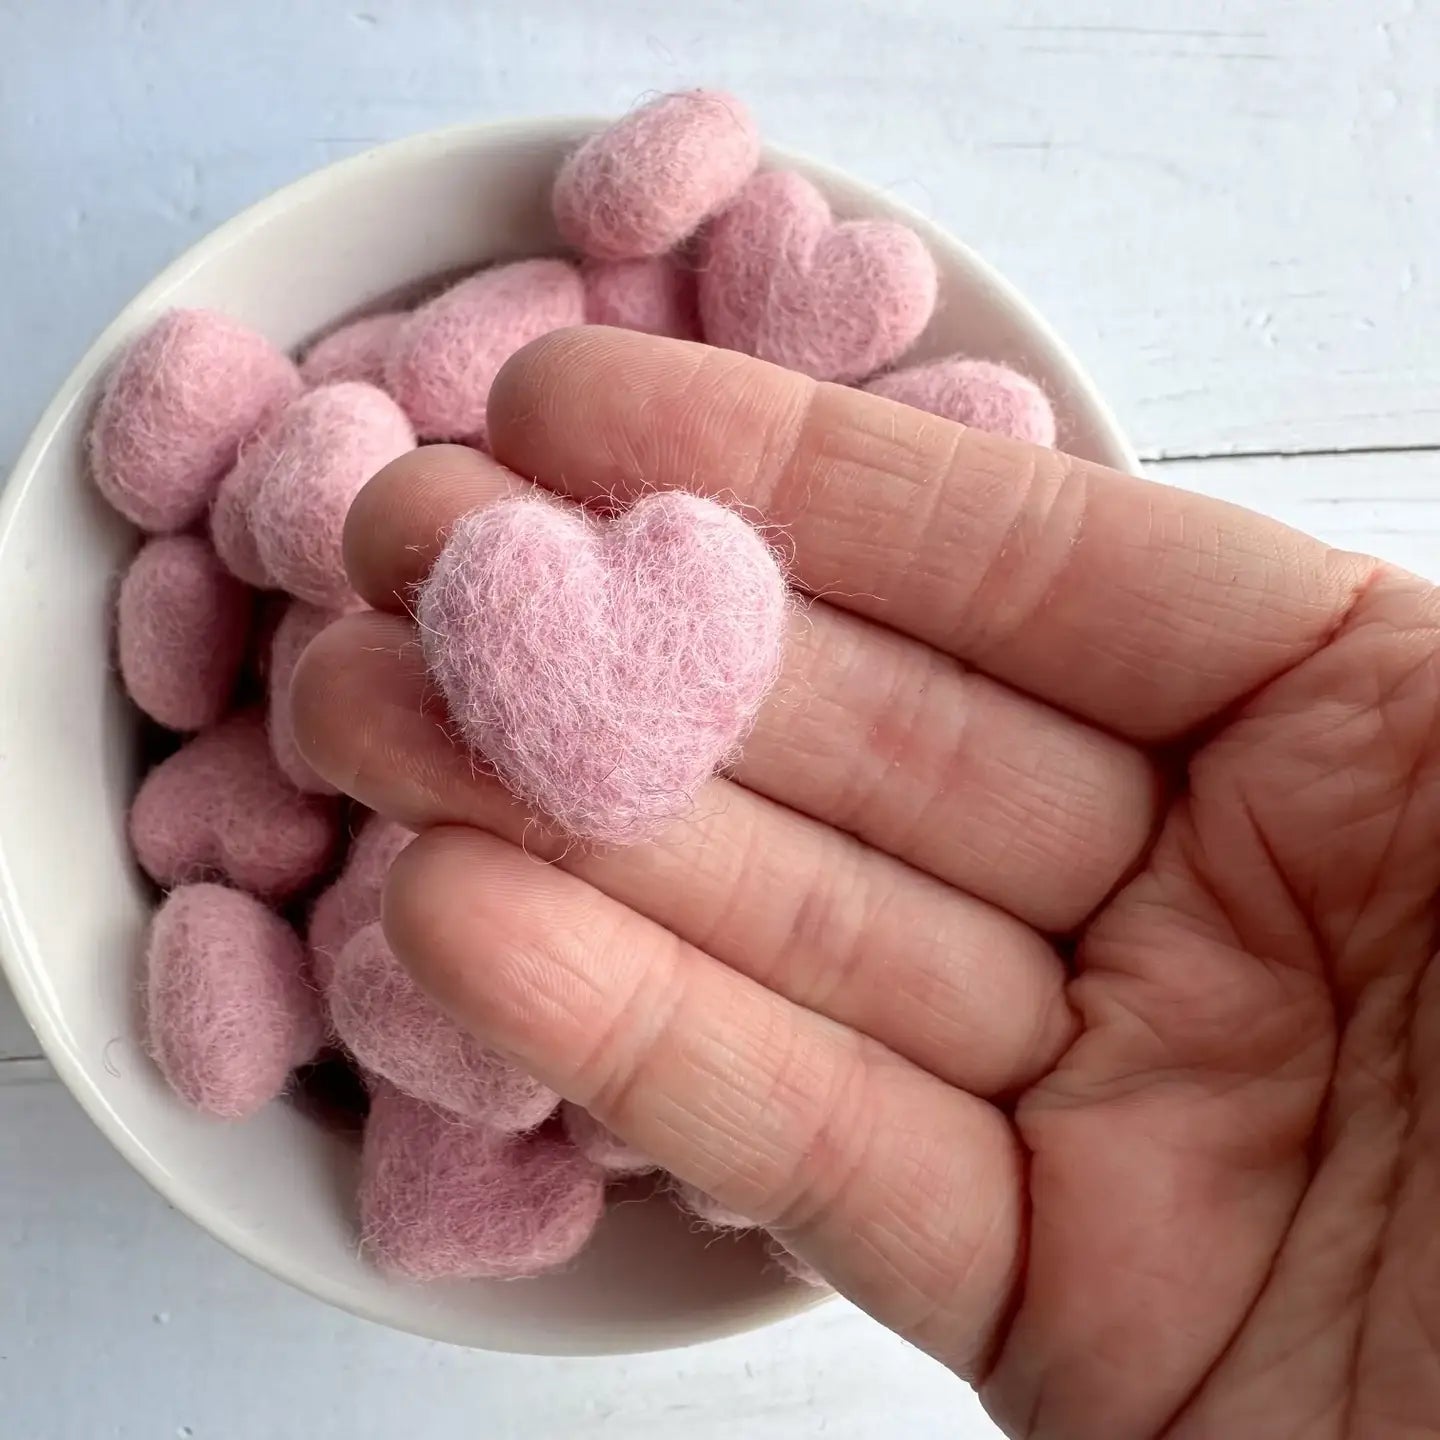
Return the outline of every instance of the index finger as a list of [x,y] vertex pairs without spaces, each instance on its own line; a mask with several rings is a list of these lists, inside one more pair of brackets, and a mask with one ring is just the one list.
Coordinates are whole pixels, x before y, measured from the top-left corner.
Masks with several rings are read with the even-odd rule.
[[824,384],[735,353],[606,328],[555,332],[518,353],[495,380],[488,411],[492,451],[503,464],[575,499],[628,498],[648,488],[683,488],[734,502],[790,534],[797,583],[827,600],[909,633],[1023,690],[1124,734],[1151,741],[1184,733],[1313,653],[1333,632],[1379,563],[1339,552],[1241,508],[1165,487],[1051,451],[985,434],[855,390]]

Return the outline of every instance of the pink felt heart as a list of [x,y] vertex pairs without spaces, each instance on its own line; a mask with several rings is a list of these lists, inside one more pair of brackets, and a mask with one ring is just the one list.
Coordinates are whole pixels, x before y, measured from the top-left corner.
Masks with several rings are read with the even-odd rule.
[[937,277],[934,262],[920,238],[906,227],[887,221],[834,222],[827,201],[811,183],[794,172],[770,172],[753,177],[705,234],[699,280],[699,305],[704,338],[711,344],[748,353],[823,380],[854,382],[894,362],[922,333],[936,305]]
[[888,372],[866,383],[865,390],[973,428],[1043,446],[1053,446],[1056,438],[1056,419],[1048,397],[1036,382],[1004,365],[954,355],[928,364]]
[[609,523],[540,499],[512,501],[468,515],[455,527],[420,596],[419,617],[426,658],[462,735],[512,790],[577,835],[615,844],[643,839],[685,809],[698,787],[733,756],[778,670],[787,617],[784,576],[767,545],[742,518],[716,503],[677,491],[649,495]]
[[426,439],[485,444],[490,387],[504,362],[530,342],[551,331],[584,323],[585,292],[576,267],[556,259],[533,259],[489,267],[457,283],[406,317],[391,341],[385,358],[385,387],[413,420],[417,433]]
[[685,240],[705,219],[723,206],[754,171],[759,155],[759,137],[754,121],[736,97],[717,91],[693,90],[660,97],[592,135],[562,165],[553,190],[553,210],[561,237],[584,254],[597,260],[618,261],[658,256]]

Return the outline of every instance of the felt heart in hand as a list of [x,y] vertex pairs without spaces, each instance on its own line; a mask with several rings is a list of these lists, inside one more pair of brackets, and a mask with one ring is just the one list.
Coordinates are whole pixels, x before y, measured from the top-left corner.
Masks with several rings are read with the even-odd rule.
[[894,362],[920,336],[936,304],[937,277],[933,259],[916,233],[889,221],[834,222],[827,202],[811,183],[792,171],[760,174],[747,183],[730,206],[713,221],[705,237],[699,283],[700,314],[705,338],[711,344],[748,353],[823,380],[854,382]]
[[542,499],[517,500],[469,514],[453,530],[420,595],[419,618],[426,659],[463,737],[513,791],[576,835],[612,844],[641,840],[685,809],[698,787],[735,753],[779,667],[788,609],[784,577],[768,546],[742,518],[716,503],[677,491],[649,495],[609,522]]

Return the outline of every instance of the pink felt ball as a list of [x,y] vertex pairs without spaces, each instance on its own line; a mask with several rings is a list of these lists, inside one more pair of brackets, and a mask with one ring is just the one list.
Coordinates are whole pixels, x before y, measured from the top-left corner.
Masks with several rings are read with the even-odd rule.
[[553,1092],[483,1046],[438,1008],[398,963],[378,923],[364,927],[348,941],[335,962],[325,990],[334,1031],[362,1066],[408,1095],[503,1132],[518,1133],[536,1128],[554,1112],[560,1102]]
[[699,339],[695,272],[668,255],[654,258],[628,261],[587,263],[582,270],[588,323],[683,339]]
[[419,434],[429,440],[485,443],[487,402],[492,384],[503,363],[530,341],[554,330],[584,323],[584,289],[578,270],[562,260],[540,259],[493,267],[463,280],[408,316],[389,349],[385,385],[410,415]]
[[301,601],[292,601],[275,629],[267,667],[269,690],[267,705],[267,725],[273,755],[281,772],[298,790],[321,795],[333,795],[339,792],[314,771],[301,755],[295,739],[289,694],[291,680],[302,653],[311,641],[340,615],[340,611],[313,606]]
[[313,972],[322,991],[328,991],[337,957],[355,934],[380,920],[385,882],[395,857],[414,839],[414,831],[375,814],[362,824],[339,876],[317,899],[310,917],[307,934]]
[[278,770],[270,750],[262,713],[245,710],[200,733],[148,773],[140,787],[130,813],[130,834],[138,862],[155,881],[167,887],[220,874],[240,888],[265,899],[279,899],[298,891],[324,873],[338,842],[338,812],[334,800],[298,793]]
[[582,1107],[565,1102],[560,1109],[564,1132],[578,1151],[612,1178],[649,1173],[657,1168],[652,1161],[595,1119]]
[[706,230],[699,274],[699,309],[705,339],[713,345],[744,352],[823,380],[856,381],[894,362],[922,333],[934,309],[938,282],[934,261],[918,236],[903,225],[875,219],[835,223],[826,200],[807,179],[790,171],[756,175]]
[[252,526],[252,506],[260,483],[276,456],[269,438],[274,424],[250,438],[242,448],[236,463],[221,480],[212,503],[209,518],[210,538],[218,557],[231,574],[248,585],[264,589],[271,583],[259,555]]
[[695,90],[662,96],[587,139],[564,163],[554,185],[553,208],[558,228],[566,241],[588,256],[603,260],[622,260],[660,255],[682,241],[735,194],[759,162],[759,136],[749,112],[735,97],[718,91]]
[[1056,438],[1055,415],[1045,393],[1036,383],[1013,369],[999,364],[960,357],[951,357],[931,363],[893,371],[871,380],[864,387],[866,391],[980,430],[1043,446],[1053,446]]
[[211,884],[193,884],[174,889],[151,920],[146,959],[146,1014],[149,1050],[170,1086],[189,1106],[216,1116],[239,1119],[252,1113],[280,1093],[291,1070],[313,1058],[322,1044],[323,1024],[318,995],[307,982],[303,948],[290,926],[260,902],[240,892]]
[[117,645],[119,669],[128,694],[144,713],[168,728],[180,731],[198,730],[216,722],[226,711],[244,661],[252,614],[250,591],[228,574],[204,539],[184,535],[158,537],[148,541],[128,567],[117,598]]
[[348,381],[359,381],[383,388],[386,356],[406,317],[403,312],[388,312],[362,318],[341,326],[315,343],[306,353],[300,364],[300,375],[309,386],[316,387]]
[[414,1280],[528,1277],[550,1271],[574,1258],[592,1237],[604,1210],[604,1175],[562,1138],[546,1131],[516,1138],[450,1115],[382,1084],[376,1086],[364,1135],[359,1202],[363,1249],[382,1270]]
[[209,310],[183,309],[168,311],[128,347],[106,383],[90,436],[95,483],[110,504],[142,529],[153,532],[177,531],[200,519],[242,442],[302,388],[295,364],[261,336],[225,316]]
[[515,792],[576,835],[617,844],[643,839],[685,810],[697,788],[735,754],[779,668],[788,612],[785,582],[775,558],[752,526],[723,506],[686,493],[649,494],[609,523],[541,500],[517,500],[472,513],[456,524],[419,597],[419,619],[425,656],[463,738]]
[[311,390],[289,406],[261,440],[270,458],[255,484],[247,511],[258,560],[271,584],[315,605],[336,607],[353,598],[343,559],[343,528],[352,500],[377,471],[415,446],[415,435],[407,417],[394,400],[378,388],[359,382],[347,382]]

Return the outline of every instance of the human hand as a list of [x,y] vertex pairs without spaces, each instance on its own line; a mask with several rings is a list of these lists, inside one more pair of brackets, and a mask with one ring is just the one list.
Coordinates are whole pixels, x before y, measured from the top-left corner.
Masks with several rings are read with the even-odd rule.
[[342,620],[310,647],[294,683],[297,733],[314,767],[367,805],[423,831],[391,872],[384,924],[398,955],[452,1015],[684,1179],[772,1230],[858,1304],[977,1384],[1002,1427],[1032,1437],[1416,1435],[1440,1428],[1440,974],[1433,965],[1440,867],[1440,602],[1431,586],[1234,508],[978,433],[724,352],[595,329],[549,336],[510,362],[488,411],[496,460],[575,500],[673,485],[736,498],[791,535],[796,582],[821,597],[794,626],[785,673],[731,777],[712,781],[689,818],[653,844],[598,855],[551,839],[444,735],[405,603],[455,518],[522,485],[486,455],[427,447],[384,470],[357,501],[346,537],[353,580],[378,611]]

